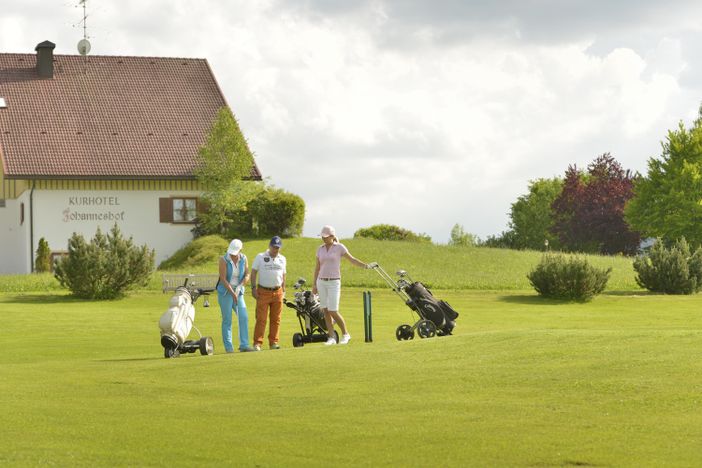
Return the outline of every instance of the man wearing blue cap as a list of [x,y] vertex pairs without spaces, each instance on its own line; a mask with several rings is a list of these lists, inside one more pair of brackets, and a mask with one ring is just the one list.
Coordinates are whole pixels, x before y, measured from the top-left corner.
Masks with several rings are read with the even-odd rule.
[[279,329],[285,288],[286,270],[286,258],[279,252],[283,242],[279,236],[274,236],[271,240],[267,251],[257,255],[252,265],[251,280],[252,295],[256,300],[256,323],[254,331],[254,350],[260,351],[263,341],[267,321],[270,314],[270,325],[268,338],[270,349],[279,349]]

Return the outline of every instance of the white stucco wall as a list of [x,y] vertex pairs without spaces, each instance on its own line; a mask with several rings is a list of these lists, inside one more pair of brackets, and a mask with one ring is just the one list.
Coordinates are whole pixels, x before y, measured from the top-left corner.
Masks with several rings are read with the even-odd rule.
[[[23,274],[31,271],[29,239],[30,213],[29,192],[25,192],[19,198],[6,200],[6,206],[0,209],[0,274]],[[24,204],[24,222],[20,224],[21,218],[21,205]]]
[[[34,231],[32,252],[36,251],[39,239],[45,237],[52,251],[67,251],[68,240],[74,232],[81,234],[89,241],[93,237],[98,225],[105,234],[116,222],[125,238],[133,237],[134,243],[139,246],[146,244],[156,252],[156,265],[166,259],[192,239],[192,224],[159,223],[159,198],[180,197],[196,197],[200,192],[188,191],[129,191],[35,190],[33,195],[34,217]],[[27,273],[31,270],[29,256],[29,197],[24,195],[14,203],[24,201],[26,211],[24,229],[12,230],[5,228],[3,211],[12,211],[18,219],[17,210],[0,209],[0,218],[3,222],[0,252],[4,265],[6,256],[13,258],[7,262],[7,268],[0,269],[0,273]]]

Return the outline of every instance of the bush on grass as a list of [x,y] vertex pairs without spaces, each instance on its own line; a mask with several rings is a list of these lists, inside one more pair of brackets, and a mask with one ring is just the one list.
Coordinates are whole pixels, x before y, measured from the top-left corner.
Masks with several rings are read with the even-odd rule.
[[76,297],[88,299],[112,299],[122,296],[126,290],[138,286],[145,286],[148,282],[154,266],[154,250],[149,250],[146,245],[139,247],[133,245],[132,237],[125,241],[116,223],[108,234],[104,235],[99,228],[89,244],[82,235],[74,233],[68,242],[68,255],[56,262],[54,275],[62,286],[68,288]]
[[698,247],[692,255],[688,244],[684,236],[668,248],[659,238],[648,253],[635,259],[633,266],[637,273],[636,280],[638,285],[650,291],[671,294],[693,294],[702,289],[702,248]]
[[585,258],[574,257],[563,254],[548,254],[544,255],[539,263],[527,276],[531,284],[540,296],[550,298],[584,302],[590,300],[605,289],[612,268],[600,269],[591,266]]
[[358,229],[354,234],[354,238],[370,238],[380,240],[408,241],[415,242],[431,242],[431,237],[423,233],[417,234],[409,230],[393,225],[383,224],[379,224],[366,228]]

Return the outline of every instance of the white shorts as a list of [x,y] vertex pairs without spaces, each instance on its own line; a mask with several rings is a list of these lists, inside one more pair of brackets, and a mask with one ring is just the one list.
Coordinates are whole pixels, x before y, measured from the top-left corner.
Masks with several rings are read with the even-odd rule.
[[321,308],[330,311],[338,311],[339,309],[341,286],[341,280],[325,280],[317,279],[317,286],[320,304]]

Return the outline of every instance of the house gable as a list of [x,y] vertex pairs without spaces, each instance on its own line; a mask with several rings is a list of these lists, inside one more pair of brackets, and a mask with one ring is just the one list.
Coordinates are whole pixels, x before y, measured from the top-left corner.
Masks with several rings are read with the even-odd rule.
[[[0,58],[0,96],[5,99],[6,107],[0,110],[0,154],[3,159],[4,179],[124,179],[135,180],[158,179],[195,179],[198,148],[202,145],[219,109],[227,104],[205,59],[139,57],[54,55],[53,60],[53,77],[41,77],[36,68],[37,58],[34,54],[13,54],[1,53]],[[253,167],[252,179],[262,179],[258,168]]]

